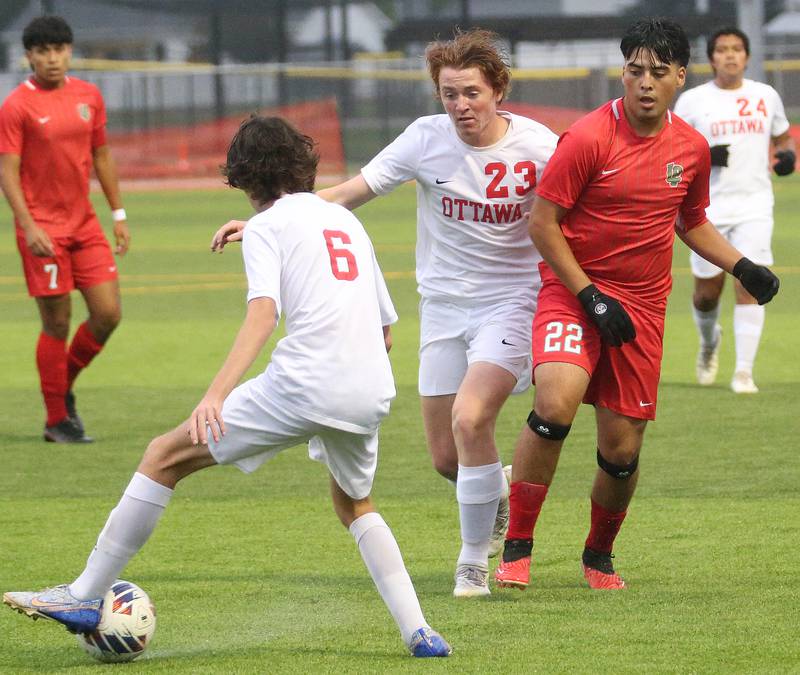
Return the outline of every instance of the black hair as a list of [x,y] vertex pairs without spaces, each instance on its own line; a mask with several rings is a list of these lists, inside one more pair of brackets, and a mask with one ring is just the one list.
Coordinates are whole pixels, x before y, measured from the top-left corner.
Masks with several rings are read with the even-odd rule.
[[649,50],[664,64],[670,64],[675,63],[682,67],[687,67],[690,57],[690,45],[685,32],[679,24],[669,19],[663,18],[646,18],[636,22],[627,29],[620,43],[620,49],[626,61],[642,49]]
[[714,52],[717,39],[724,35],[732,35],[738,37],[742,40],[746,54],[750,56],[750,44],[748,36],[742,31],[736,27],[728,26],[717,30],[708,38],[706,50],[709,60],[711,60]]
[[301,133],[282,118],[253,115],[242,123],[229,146],[226,163],[221,169],[230,186],[241,189],[251,198],[261,203],[273,201],[285,193],[308,192],[313,191],[319,155],[315,152],[313,139]]
[[34,19],[24,28],[22,39],[25,50],[29,50],[35,47],[48,45],[73,44],[73,34],[69,25],[62,17],[53,15],[44,15]]

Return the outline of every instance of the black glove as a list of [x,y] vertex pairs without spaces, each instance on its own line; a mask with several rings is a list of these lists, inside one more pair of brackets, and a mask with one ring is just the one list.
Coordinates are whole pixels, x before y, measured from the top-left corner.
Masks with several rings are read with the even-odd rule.
[[746,291],[756,299],[759,305],[763,305],[770,301],[778,291],[780,283],[777,276],[764,266],[757,265],[743,256],[736,264],[732,271],[733,276],[739,280]]
[[590,284],[579,292],[577,296],[588,316],[592,319],[599,329],[603,340],[613,346],[619,347],[624,343],[633,340],[636,335],[635,328],[629,315],[619,301],[601,292],[594,284]]
[[711,161],[711,166],[726,167],[728,166],[729,152],[729,144],[723,144],[721,145],[715,145],[710,147]]
[[795,152],[791,150],[783,150],[775,153],[777,160],[773,167],[773,169],[778,176],[785,176],[791,174],[795,171],[796,156]]

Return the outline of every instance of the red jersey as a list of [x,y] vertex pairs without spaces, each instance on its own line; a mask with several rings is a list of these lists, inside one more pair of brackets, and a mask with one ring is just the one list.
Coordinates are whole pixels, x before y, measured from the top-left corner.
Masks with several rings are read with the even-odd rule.
[[[581,268],[602,291],[631,303],[663,311],[672,284],[671,269],[675,225],[679,215],[686,231],[707,221],[705,210],[709,203],[710,151],[704,137],[682,120],[668,111],[664,128],[654,137],[638,137],[626,120],[621,97],[606,104],[579,120],[562,136],[537,188],[538,195],[569,210],[560,224],[565,237]],[[545,262],[541,266],[543,284],[558,278]]]
[[93,150],[106,144],[105,130],[106,114],[104,102],[96,86],[73,77],[67,77],[63,85],[55,89],[43,89],[31,78],[20,84],[8,97],[0,108],[0,153],[20,155],[20,178],[27,206],[34,221],[55,236],[68,235],[93,213],[89,198],[89,177],[93,162]]

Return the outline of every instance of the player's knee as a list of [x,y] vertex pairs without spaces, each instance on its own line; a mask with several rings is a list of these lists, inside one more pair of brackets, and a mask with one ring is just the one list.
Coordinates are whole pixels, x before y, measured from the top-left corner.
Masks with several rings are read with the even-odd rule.
[[633,476],[638,469],[639,457],[639,450],[637,449],[620,457],[616,457],[614,462],[607,460],[598,449],[597,452],[597,461],[599,468],[612,477],[618,480],[624,480]]
[[693,303],[696,309],[700,311],[707,312],[713,310],[718,306],[719,297],[705,293],[695,292],[693,299]]
[[452,429],[454,437],[468,442],[473,439],[482,437],[493,426],[493,420],[483,411],[474,406],[467,406],[455,404],[452,413]]
[[66,340],[69,334],[70,324],[70,313],[66,312],[42,317],[42,327],[44,332],[48,335],[60,340]]
[[121,309],[117,306],[91,316],[89,321],[92,334],[94,335],[98,342],[103,343],[107,340],[120,323],[121,319]]
[[544,418],[538,415],[533,409],[527,419],[527,423],[532,432],[547,440],[556,441],[561,441],[565,439],[571,428],[571,424],[560,424]]

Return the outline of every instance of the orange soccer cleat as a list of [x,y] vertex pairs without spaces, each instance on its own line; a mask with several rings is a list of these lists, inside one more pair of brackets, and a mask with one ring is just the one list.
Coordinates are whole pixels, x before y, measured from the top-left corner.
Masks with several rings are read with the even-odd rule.
[[529,584],[531,560],[531,556],[525,556],[516,560],[508,562],[503,560],[495,571],[495,581],[497,586],[503,588],[516,588],[520,590],[525,590]]
[[612,561],[613,555],[609,553],[600,553],[587,548],[583,551],[582,562],[582,566],[585,577],[591,589],[600,590],[617,590],[626,588],[625,581],[614,571]]

